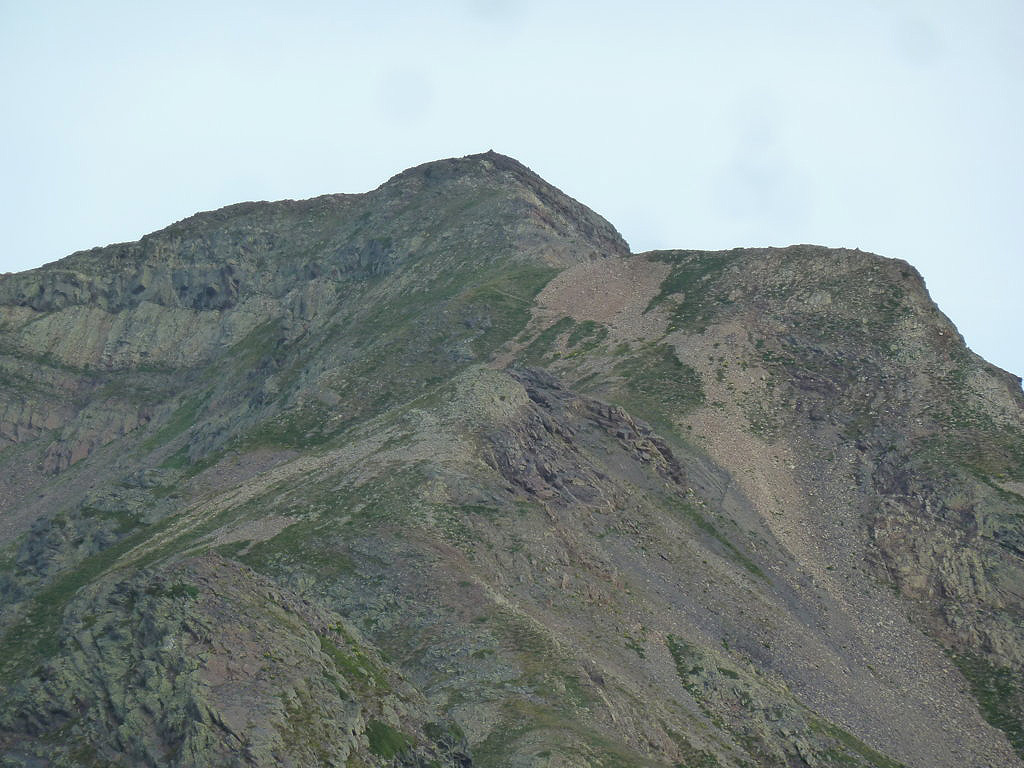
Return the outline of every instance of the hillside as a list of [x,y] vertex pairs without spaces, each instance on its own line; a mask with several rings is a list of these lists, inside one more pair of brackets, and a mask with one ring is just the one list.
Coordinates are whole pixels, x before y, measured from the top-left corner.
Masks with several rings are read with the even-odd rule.
[[85,251],[29,272],[0,276],[0,756],[11,766],[722,766],[1024,766],[1024,399],[1018,379],[973,355],[907,262],[819,246],[632,254],[613,226],[511,159],[492,152],[413,167],[366,194],[234,206],[189,218],[134,242]]

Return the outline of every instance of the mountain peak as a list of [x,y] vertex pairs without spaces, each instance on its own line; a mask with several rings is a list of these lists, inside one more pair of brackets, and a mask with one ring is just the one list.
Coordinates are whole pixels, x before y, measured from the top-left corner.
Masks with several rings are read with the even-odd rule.
[[0,277],[0,304],[28,306],[40,310],[93,303],[112,311],[146,302],[167,306],[222,309],[255,292],[280,297],[317,277],[333,275],[335,279],[386,273],[433,255],[441,259],[448,250],[444,240],[472,239],[477,245],[473,256],[484,263],[500,257],[555,266],[630,252],[624,240],[606,220],[549,184],[516,160],[491,152],[461,158],[435,161],[404,171],[369,193],[326,195],[301,201],[245,202],[191,216],[136,241],[83,251],[31,272]]
[[821,246],[632,254],[610,224],[511,158],[490,152],[418,165],[368,193],[232,206],[186,219],[134,242],[88,251],[0,282],[0,764],[97,767],[109,765],[373,765],[460,768],[523,765],[922,767],[1024,766],[1024,395],[1008,377],[971,353],[906,262]]
[[390,179],[377,190],[382,191],[399,188],[421,192],[425,189],[443,187],[447,184],[461,184],[482,189],[503,190],[512,199],[527,191],[536,215],[555,225],[573,227],[598,246],[595,255],[625,255],[629,253],[629,247],[618,231],[606,220],[584,205],[565,194],[518,160],[491,150],[487,152],[429,162],[403,171]]
[[488,174],[495,172],[509,172],[528,184],[549,184],[521,162],[509,156],[501,154],[491,149],[485,152],[470,154],[465,156],[440,159],[423,163],[400,172],[387,181],[386,185],[398,180],[413,177],[421,177],[437,181],[458,176]]

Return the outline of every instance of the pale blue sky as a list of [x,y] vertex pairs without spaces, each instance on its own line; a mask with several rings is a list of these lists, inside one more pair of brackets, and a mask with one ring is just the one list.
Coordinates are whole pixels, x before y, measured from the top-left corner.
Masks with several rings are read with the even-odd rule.
[[0,270],[24,270],[94,245],[133,239],[192,213],[243,200],[309,197],[321,193],[367,191],[411,164],[491,149],[514,156],[612,221],[637,251],[658,248],[720,248],[809,242],[854,247],[908,260],[923,272],[934,297],[978,353],[1017,374],[1024,373],[1020,293],[1024,278],[1024,4],[1021,0],[791,2],[542,2],[538,0],[454,0],[450,2],[14,2],[0,0],[0,93],[3,99]]

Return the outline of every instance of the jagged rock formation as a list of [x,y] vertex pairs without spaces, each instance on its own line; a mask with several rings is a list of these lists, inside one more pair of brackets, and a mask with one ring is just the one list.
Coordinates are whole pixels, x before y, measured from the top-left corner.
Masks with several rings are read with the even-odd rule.
[[975,357],[931,300],[912,266],[865,253],[816,247],[632,254],[612,226],[511,159],[492,153],[411,168],[369,194],[241,205],[192,217],[136,242],[89,251],[0,281],[0,751],[8,765],[331,765],[1014,766],[1024,753],[1024,404],[1019,380]]

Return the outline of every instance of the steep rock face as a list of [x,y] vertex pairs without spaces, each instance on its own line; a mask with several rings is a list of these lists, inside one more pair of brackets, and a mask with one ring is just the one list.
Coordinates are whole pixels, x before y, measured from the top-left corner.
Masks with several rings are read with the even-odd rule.
[[504,479],[528,495],[549,504],[568,506],[574,504],[593,504],[600,498],[595,493],[607,476],[598,470],[586,473],[588,461],[579,450],[584,437],[576,424],[582,424],[584,429],[599,430],[607,437],[614,437],[633,462],[649,465],[678,487],[685,487],[684,471],[666,443],[652,432],[649,426],[639,424],[620,408],[587,398],[582,398],[564,389],[557,380],[541,369],[513,370],[512,377],[522,384],[532,406],[515,429],[505,428],[488,436],[489,449],[484,452],[484,461],[500,473]]
[[424,765],[949,766],[1019,765],[1024,746],[1023,634],[1024,397],[1016,380],[969,353],[910,265],[864,253],[815,247],[631,254],[612,226],[511,159],[489,153],[411,168],[368,194],[240,205],[191,217],[138,242],[84,252],[31,272],[0,278],[0,669],[0,753],[13,765]]

